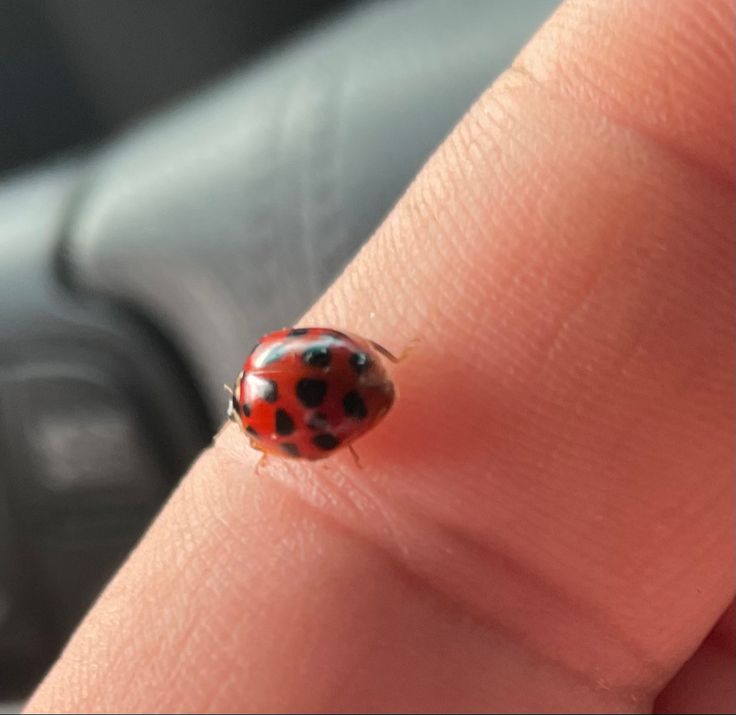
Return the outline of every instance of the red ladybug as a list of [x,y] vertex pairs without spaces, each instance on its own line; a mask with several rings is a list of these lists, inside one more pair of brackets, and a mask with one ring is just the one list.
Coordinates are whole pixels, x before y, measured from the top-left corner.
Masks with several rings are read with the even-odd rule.
[[395,395],[393,384],[385,372],[380,355],[396,363],[397,358],[375,342],[326,328],[286,328],[263,336],[253,349],[236,379],[227,413],[249,435],[252,445],[261,451],[287,457],[314,460],[325,458],[339,448],[346,446],[376,425],[391,408]]

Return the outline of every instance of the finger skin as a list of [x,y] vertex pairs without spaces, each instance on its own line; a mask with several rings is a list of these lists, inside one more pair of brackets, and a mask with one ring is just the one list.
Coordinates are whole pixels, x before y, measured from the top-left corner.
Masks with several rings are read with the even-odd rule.
[[707,172],[732,182],[736,168],[733,97],[734,61],[734,4],[728,0],[659,1],[642,10],[640,0],[619,0],[607,3],[574,0],[550,22],[541,47],[537,42],[516,63],[548,91],[584,111],[591,112],[632,130],[687,162],[698,164]]
[[736,602],[733,602],[700,647],[657,697],[654,711],[663,715],[669,713],[732,713],[736,712],[736,638]]
[[390,417],[359,443],[362,471],[345,454],[318,464],[271,461],[254,475],[255,455],[231,428],[194,468],[143,542],[97,604],[31,703],[28,711],[341,711],[643,711],[693,652],[734,596],[733,355],[733,109],[724,97],[733,85],[733,8],[730,2],[653,0],[648,3],[601,0],[567,4],[502,79],[471,110],[358,258],[305,319],[364,334],[396,352],[415,337],[420,344],[394,371],[400,395]]

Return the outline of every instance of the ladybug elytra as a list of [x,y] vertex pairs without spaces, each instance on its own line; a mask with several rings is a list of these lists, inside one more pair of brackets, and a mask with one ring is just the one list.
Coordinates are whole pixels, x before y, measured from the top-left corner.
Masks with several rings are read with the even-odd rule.
[[347,446],[378,423],[391,408],[395,395],[394,387],[385,370],[380,355],[394,362],[398,359],[380,345],[368,340],[327,328],[285,328],[263,336],[249,355],[236,379],[228,409],[228,416],[240,425],[250,439],[253,446],[261,451],[286,457],[313,460],[325,458],[341,447]]

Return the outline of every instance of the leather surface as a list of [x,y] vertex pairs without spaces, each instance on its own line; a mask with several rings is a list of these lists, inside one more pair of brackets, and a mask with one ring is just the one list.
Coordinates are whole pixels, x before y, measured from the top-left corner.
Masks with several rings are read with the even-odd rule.
[[224,412],[223,382],[231,382],[250,346],[260,334],[295,321],[336,275],[370,235],[427,158],[478,95],[509,63],[515,54],[557,3],[540,0],[404,0],[367,4],[329,22],[227,78],[214,88],[136,127],[100,155],[78,203],[66,244],[70,277],[78,285],[131,306],[156,324],[181,352],[205,396],[211,418]]
[[155,332],[108,303],[70,290],[62,279],[57,252],[59,232],[84,167],[80,162],[62,162],[7,180],[0,190],[0,699],[24,694],[46,669],[80,617],[144,529],[178,479],[211,436],[202,419],[203,408],[179,362]]

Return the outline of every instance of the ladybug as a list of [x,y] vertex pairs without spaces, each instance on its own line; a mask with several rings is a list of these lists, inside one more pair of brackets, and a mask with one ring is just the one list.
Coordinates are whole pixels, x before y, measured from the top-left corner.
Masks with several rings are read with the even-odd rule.
[[351,443],[378,423],[386,414],[394,403],[395,391],[381,361],[381,356],[395,363],[399,359],[377,343],[328,328],[285,328],[265,335],[257,342],[236,379],[228,406],[228,417],[241,426],[255,448],[265,453],[308,460],[319,460],[346,446],[352,451]]

